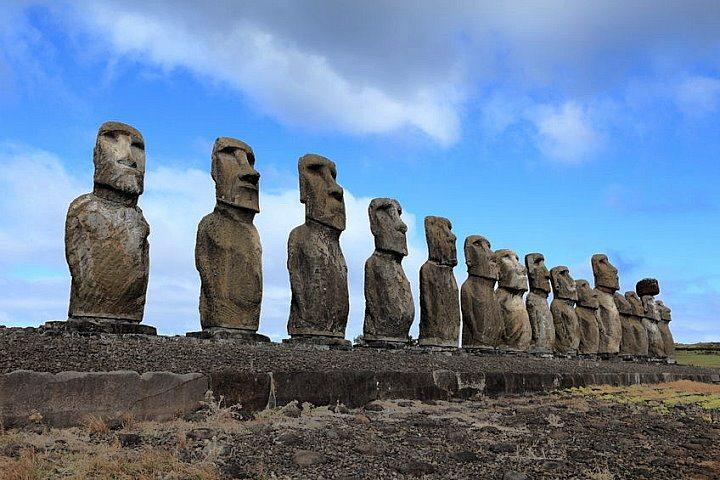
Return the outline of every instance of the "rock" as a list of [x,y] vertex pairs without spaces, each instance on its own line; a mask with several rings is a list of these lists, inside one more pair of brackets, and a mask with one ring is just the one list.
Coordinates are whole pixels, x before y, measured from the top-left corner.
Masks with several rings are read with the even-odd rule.
[[298,166],[300,181],[300,200],[305,206],[305,224],[293,229],[288,240],[288,268],[292,293],[288,332],[293,337],[314,336],[344,339],[349,309],[347,267],[339,242],[340,235],[345,228],[345,207],[342,188],[336,183],[336,168],[333,162],[319,155],[309,154],[300,158]]
[[400,407],[409,408],[407,407],[412,407],[414,406],[414,402],[410,401],[398,401],[397,404]]
[[642,322],[642,318],[644,315],[644,309],[641,298],[633,291],[629,291],[625,293],[625,297],[630,306],[631,312],[627,320],[633,326],[634,334],[634,340],[638,357],[647,357],[649,353],[649,341],[648,332]]
[[311,451],[303,450],[297,450],[293,455],[293,461],[297,466],[303,467],[326,463],[328,462],[328,458],[324,455],[320,453]]
[[284,432],[279,435],[274,439],[274,443],[289,446],[293,446],[300,445],[303,441],[302,437],[296,432],[288,431],[289,432]]
[[354,418],[357,423],[368,425],[371,421],[367,416],[361,414],[357,414]]
[[617,270],[609,261],[605,254],[596,254],[592,256],[591,262],[599,304],[598,314],[599,326],[599,340],[598,353],[605,354],[615,354],[619,353],[622,334],[622,328],[619,314],[612,295],[619,289],[619,280]]
[[505,471],[502,476],[502,480],[528,480],[529,478],[528,476],[522,473],[515,471]]
[[654,358],[666,358],[665,345],[659,328],[660,314],[655,302],[654,297],[648,295],[641,297],[644,310],[642,319],[642,323],[646,330],[648,335],[648,356]]
[[401,464],[396,468],[399,473],[406,475],[421,476],[423,475],[435,473],[436,467],[429,463],[424,461],[413,459]]
[[659,295],[660,291],[659,284],[657,280],[653,278],[644,278],[636,283],[636,288],[635,290],[640,297],[647,296],[652,296]]
[[137,202],[144,189],[145,149],[142,135],[130,125],[116,122],[106,122],[99,129],[93,156],[95,168],[93,192],[77,197],[69,207],[65,227],[65,252],[71,275],[71,287],[69,313],[70,319],[85,319],[100,323],[140,323],[143,317],[149,273],[149,227]]
[[592,289],[586,280],[580,279],[575,281],[578,298],[578,302],[575,307],[580,333],[580,341],[578,347],[578,353],[588,355],[593,355],[598,353],[599,338],[599,330],[598,313],[599,303],[596,290]]
[[343,414],[348,414],[350,411],[345,405],[341,404],[335,404],[337,405],[332,405],[327,408],[334,413]]
[[660,321],[658,322],[658,326],[663,342],[665,355],[669,358],[675,358],[675,344],[674,339],[669,327],[669,322],[672,320],[671,315],[671,309],[666,306],[662,301],[655,301],[660,314]]
[[550,285],[550,274],[544,262],[544,256],[539,253],[531,253],[525,256],[525,263],[529,280],[530,291],[526,298],[526,307],[532,331],[532,338],[530,350],[536,353],[551,353],[554,347],[555,339],[555,328],[551,312],[548,303],[548,296],[551,290]]
[[298,405],[298,401],[293,401],[282,407],[281,412],[284,416],[291,418],[300,418],[302,410]]
[[408,254],[406,237],[407,227],[400,217],[402,210],[398,200],[386,198],[376,198],[371,201],[368,211],[370,220],[371,230],[375,240],[375,251],[365,264],[365,276],[364,287],[366,304],[363,331],[363,340],[370,343],[374,341],[409,343],[409,331],[414,318],[415,311],[410,284],[401,265],[402,259]]
[[577,300],[577,293],[575,281],[570,275],[568,267],[564,266],[558,266],[551,269],[550,273],[553,292],[553,300],[551,306],[551,310],[555,328],[555,340],[554,351],[563,354],[576,354],[580,343],[580,330],[579,321],[574,307]]
[[364,410],[369,411],[375,412],[379,412],[384,410],[384,408],[380,403],[376,402],[370,402],[364,406]]
[[499,267],[499,276],[498,289],[496,293],[504,326],[503,345],[510,350],[525,351],[529,348],[532,340],[532,329],[527,310],[523,301],[523,295],[528,289],[526,270],[519,262],[517,254],[511,250],[504,249],[495,251],[495,260]]
[[209,440],[217,436],[218,432],[216,430],[209,428],[196,428],[191,430],[186,434],[187,438],[196,441],[200,441]]
[[517,448],[515,444],[507,442],[500,443],[496,443],[489,446],[489,450],[494,453],[498,454],[503,453],[513,453],[517,451]]
[[498,276],[498,268],[494,261],[490,243],[486,238],[478,235],[473,235],[466,238],[464,246],[468,277],[461,287],[462,339],[462,347],[469,347],[494,348],[501,344],[504,328],[499,307],[494,291]]
[[421,306],[419,337],[418,344],[426,346],[449,347],[458,347],[461,319],[457,284],[453,272],[453,268],[457,263],[455,237],[451,230],[452,226],[447,218],[428,216],[425,220],[425,228],[429,257],[420,269],[420,308]]
[[488,425],[480,427],[480,431],[488,434],[492,436],[499,435],[501,432],[501,430],[494,426]]
[[457,452],[450,453],[451,458],[459,462],[464,463],[469,463],[476,462],[480,461],[480,457],[474,452],[470,451],[461,451]]
[[122,447],[135,447],[141,445],[143,442],[141,435],[136,433],[118,433],[117,436],[119,442]]
[[356,444],[353,448],[354,451],[363,455],[376,455],[380,452],[377,446],[371,443],[364,442]]
[[232,138],[222,137],[215,140],[212,155],[211,176],[215,183],[216,203],[214,211],[203,218],[198,227],[195,255],[196,265],[201,280],[200,303],[200,317],[203,330],[214,328],[232,329],[254,334],[258,329],[262,296],[262,249],[258,233],[253,223],[254,216],[259,212],[258,194],[259,174],[254,168],[255,158],[252,149],[243,142]]

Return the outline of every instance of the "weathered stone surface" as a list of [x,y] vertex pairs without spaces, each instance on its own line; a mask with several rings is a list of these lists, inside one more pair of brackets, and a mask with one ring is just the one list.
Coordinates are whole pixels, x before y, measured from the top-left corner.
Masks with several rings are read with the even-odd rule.
[[578,353],[585,355],[594,355],[598,353],[599,337],[598,314],[599,303],[596,292],[585,279],[579,279],[575,281],[578,301],[575,307],[577,317],[580,331],[580,341],[578,347]]
[[494,289],[498,275],[497,266],[494,261],[490,243],[486,238],[478,235],[473,235],[466,238],[464,245],[464,249],[468,273],[468,277],[461,287],[461,307],[463,328],[462,333],[462,347],[477,348],[495,348],[501,344],[504,327]]
[[654,298],[651,295],[641,296],[644,312],[642,319],[642,323],[646,330],[648,335],[648,355],[653,358],[664,358],[667,356],[665,352],[664,343],[658,324],[660,320],[660,313],[656,306]]
[[135,128],[119,122],[106,122],[100,127],[93,155],[95,168],[93,192],[77,197],[69,207],[65,227],[65,252],[72,279],[68,316],[72,319],[86,319],[98,322],[121,322],[138,323],[142,321],[147,289],[149,265],[148,225],[137,202],[144,189],[145,151],[143,138]]
[[639,356],[640,350],[636,329],[632,319],[632,307],[625,296],[616,292],[613,297],[621,319],[622,329],[622,333],[620,349],[620,354],[626,356]]
[[530,290],[526,298],[526,306],[532,330],[532,340],[530,350],[537,353],[549,353],[553,351],[555,340],[555,328],[551,312],[548,303],[548,296],[550,292],[550,274],[544,262],[544,256],[539,253],[531,253],[525,256],[525,263],[528,274]]
[[128,371],[102,372],[63,372],[56,374],[20,370],[0,376],[0,414],[5,426],[26,424],[31,414],[38,413],[46,425],[64,427],[83,424],[91,415],[107,421],[121,418],[129,414],[137,420],[169,420],[179,414],[188,413],[199,407],[209,387],[208,377],[197,373],[177,374],[166,372],[153,372],[141,374]]
[[669,327],[669,322],[672,320],[671,315],[671,309],[664,304],[663,302],[658,300],[656,304],[660,314],[660,319],[658,326],[663,340],[664,348],[664,352],[667,357],[671,358],[675,358],[675,345],[673,337]]
[[407,343],[409,339],[409,330],[413,321],[415,311],[410,284],[405,274],[401,263],[404,256],[408,254],[406,235],[407,227],[401,218],[402,208],[397,200],[385,198],[376,198],[371,201],[368,211],[372,233],[375,239],[375,251],[365,264],[365,317],[363,329],[363,340],[369,344],[376,342],[390,342]]
[[605,254],[597,254],[592,256],[591,262],[599,304],[598,314],[599,326],[599,339],[598,353],[605,354],[619,354],[622,335],[622,327],[619,314],[612,295],[619,289],[619,281],[617,270],[609,261]]
[[629,304],[632,312],[629,318],[630,321],[633,326],[637,351],[636,355],[640,357],[647,357],[648,355],[649,342],[647,330],[641,321],[644,314],[644,308],[641,300],[635,291],[629,291],[625,293],[625,297]]
[[420,269],[420,304],[421,310],[419,336],[419,344],[425,346],[458,347],[461,318],[457,284],[453,272],[453,267],[457,264],[456,243],[456,236],[451,232],[452,224],[447,218],[429,216],[424,219],[429,258]]
[[346,263],[340,247],[339,238],[345,227],[345,207],[342,188],[336,183],[336,168],[333,162],[319,155],[309,154],[300,158],[298,166],[300,181],[300,201],[305,204],[306,222],[292,230],[288,242],[288,266],[292,294],[288,330],[291,336],[300,338],[311,336],[334,338],[343,338],[348,318],[349,305]]
[[636,283],[636,290],[637,294],[641,297],[646,296],[654,296],[660,294],[659,284],[657,280],[653,278],[644,278]]
[[255,158],[252,150],[246,143],[231,138],[221,137],[216,140],[212,154],[211,174],[216,186],[216,206],[213,212],[204,217],[199,224],[195,251],[196,267],[201,277],[201,286],[199,307],[201,323],[204,331],[218,326],[223,329],[234,329],[252,334],[258,330],[262,295],[262,250],[259,235],[253,223],[254,215],[259,212],[258,192],[259,174],[254,168]]
[[504,326],[503,347],[510,350],[525,351],[529,348],[532,340],[532,330],[527,310],[523,301],[523,295],[528,289],[526,270],[519,262],[517,254],[511,250],[503,249],[495,251],[495,260],[499,268],[499,276],[498,289],[496,293]]
[[555,328],[555,335],[554,352],[564,354],[577,354],[581,336],[579,322],[574,306],[577,300],[577,294],[575,281],[570,275],[568,267],[564,266],[558,266],[551,269],[550,274],[551,282],[553,290],[553,300],[551,306],[551,311]]

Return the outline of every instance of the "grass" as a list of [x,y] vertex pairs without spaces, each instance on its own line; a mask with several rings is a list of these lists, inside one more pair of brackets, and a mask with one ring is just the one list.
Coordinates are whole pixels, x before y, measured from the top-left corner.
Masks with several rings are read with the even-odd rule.
[[690,351],[676,350],[676,359],[679,364],[686,365],[690,365],[702,367],[720,368],[720,354],[704,353]]

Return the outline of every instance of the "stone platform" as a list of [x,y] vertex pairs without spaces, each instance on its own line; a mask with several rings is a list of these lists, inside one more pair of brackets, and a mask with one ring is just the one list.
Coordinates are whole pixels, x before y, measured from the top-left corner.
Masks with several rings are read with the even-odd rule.
[[114,418],[130,413],[137,419],[164,419],[190,412],[201,404],[208,390],[227,404],[240,404],[248,412],[286,404],[294,400],[320,405],[341,403],[351,407],[361,406],[373,400],[394,399],[440,400],[473,398],[477,396],[544,392],[564,388],[602,384],[623,385],[672,381],[684,379],[706,382],[720,382],[719,370],[674,365],[578,359],[553,359],[534,357],[477,355],[459,351],[436,353],[413,350],[382,351],[363,349],[349,351],[308,349],[286,344],[247,345],[229,340],[206,340],[183,337],[156,337],[96,335],[92,336],[50,335],[36,329],[0,328],[0,413],[6,426],[28,422],[37,412],[46,424],[64,426],[82,423],[91,415]]

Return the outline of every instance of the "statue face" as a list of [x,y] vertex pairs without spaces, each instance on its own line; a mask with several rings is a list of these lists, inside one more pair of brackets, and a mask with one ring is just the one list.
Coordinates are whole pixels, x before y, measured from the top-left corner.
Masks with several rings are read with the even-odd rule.
[[531,253],[525,256],[525,263],[527,270],[531,289],[536,289],[548,293],[550,292],[550,274],[545,264],[545,259],[543,255],[539,253]]
[[669,307],[665,306],[664,302],[657,300],[656,302],[656,306],[659,311],[661,320],[669,322],[670,320],[671,322],[671,310]]
[[644,307],[642,301],[635,291],[629,291],[625,293],[625,297],[631,307],[632,315],[639,317],[644,316]]
[[619,313],[626,316],[633,315],[633,311],[632,307],[630,303],[625,296],[619,293],[615,293],[613,297],[616,307]]
[[345,208],[343,190],[336,182],[337,173],[335,163],[328,159],[319,155],[307,154],[300,158],[298,167],[300,180],[300,201],[305,205],[306,219],[311,219],[337,230],[344,231],[346,224]]
[[497,280],[498,276],[498,267],[495,261],[490,242],[484,237],[477,235],[471,235],[466,238],[464,244],[464,252],[468,269],[468,273],[471,275],[490,279]]
[[211,174],[216,186],[216,198],[223,203],[255,212],[259,212],[259,194],[258,187],[260,175],[254,168],[255,158],[251,148],[243,142],[232,138],[223,137],[216,139],[212,154]]
[[644,310],[644,317],[649,318],[656,321],[660,321],[660,313],[653,297],[648,295],[648,296],[641,296],[642,303]]
[[398,201],[393,199],[385,198],[376,198],[371,201],[368,209],[371,231],[374,236],[376,249],[396,253],[402,256],[408,256],[406,233],[407,231],[407,225],[401,220],[402,209]]
[[609,261],[606,255],[602,254],[597,254],[592,256],[591,263],[596,287],[604,287],[613,291],[619,290],[619,282],[618,271]]
[[145,150],[144,141],[140,133],[132,126],[117,122],[106,122],[99,129],[93,154],[93,159],[95,168],[94,177],[94,183],[137,197],[143,193],[144,185],[145,161]]
[[552,268],[550,272],[552,286],[554,294],[554,297],[568,300],[577,301],[577,294],[575,282],[571,276],[568,267],[564,266],[557,266]]
[[426,236],[426,240],[428,245],[429,259],[443,265],[452,266],[457,265],[456,237],[451,230],[452,226],[450,221],[444,217],[427,216],[424,221]]
[[578,298],[578,304],[585,307],[597,309],[599,306],[598,294],[590,285],[588,281],[583,279],[575,280],[576,289]]
[[519,263],[519,259],[517,255],[514,251],[505,249],[495,251],[495,258],[499,268],[499,280],[498,285],[504,288],[519,291],[527,291],[528,287],[526,269]]

